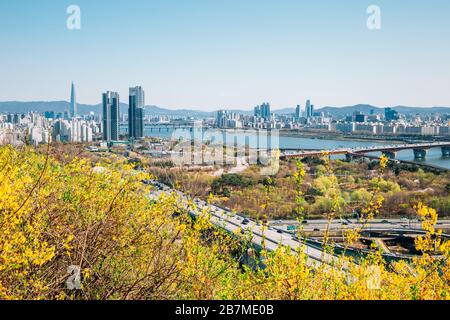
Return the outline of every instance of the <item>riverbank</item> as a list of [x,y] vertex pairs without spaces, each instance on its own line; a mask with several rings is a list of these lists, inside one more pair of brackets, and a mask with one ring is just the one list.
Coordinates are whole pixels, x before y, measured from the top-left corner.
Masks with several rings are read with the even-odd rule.
[[[358,137],[326,132],[321,133],[313,132],[303,132],[282,130],[278,132],[279,136],[278,141],[273,141],[278,147],[283,149],[326,150],[349,148],[371,147],[376,145],[399,144],[403,144],[406,142],[393,140],[387,141],[382,137]],[[205,139],[214,139],[215,142],[225,142],[227,144],[249,145],[253,148],[258,146],[258,141],[262,141],[257,137],[262,137],[271,131],[260,130],[240,129],[211,129],[206,130],[210,136],[204,136]],[[189,135],[193,135],[193,131],[181,129],[181,132],[174,133],[175,130],[152,131],[148,130],[145,132],[146,136],[170,140],[176,140],[180,136],[188,137]],[[427,151],[425,163],[429,163],[444,168],[450,168],[450,159],[442,157],[442,153],[440,148],[435,148]],[[414,153],[410,150],[405,150],[397,153],[396,159],[401,160],[414,161]],[[403,139],[411,139],[411,137],[403,137]]]
[[386,137],[373,137],[353,136],[345,135],[340,133],[326,132],[316,132],[300,131],[284,130],[280,130],[280,136],[298,138],[304,138],[324,140],[346,141],[365,142],[390,143],[402,143],[406,142],[402,139],[392,139],[386,140]]
[[[355,136],[334,132],[310,131],[290,130],[282,129],[278,131],[280,137],[302,138],[309,139],[326,140],[343,141],[366,142],[374,142],[387,144],[388,143],[405,143],[405,139],[402,139],[398,137],[376,136],[360,136],[362,135]],[[247,129],[243,128],[241,129],[214,129],[226,133],[244,133],[255,132],[255,129]],[[266,130],[257,130],[256,132],[260,133]]]

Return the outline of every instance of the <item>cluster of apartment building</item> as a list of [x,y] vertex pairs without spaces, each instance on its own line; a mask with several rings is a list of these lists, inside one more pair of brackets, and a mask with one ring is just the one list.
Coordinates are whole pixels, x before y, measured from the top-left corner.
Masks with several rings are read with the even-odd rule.
[[[74,119],[70,120],[58,120],[53,123],[52,130],[52,140],[59,142],[72,142],[76,143],[81,142],[92,142],[95,135],[99,134],[101,130],[100,126],[97,122],[93,121],[88,121],[81,119]],[[38,143],[45,143],[45,140],[42,140]]]
[[68,118],[61,114],[55,116],[48,114],[44,115],[34,112],[30,112],[26,114],[12,114],[0,115],[0,142],[6,142],[16,144],[26,140],[31,144],[36,145],[49,142],[92,142],[94,138],[101,130],[99,124],[93,119],[76,117],[74,118]]
[[[408,123],[366,123],[344,122],[334,122],[336,123],[331,123],[325,127],[321,126],[320,129],[325,129],[329,131],[334,131],[344,133],[369,134],[370,135],[407,135],[430,136],[445,136],[450,135],[449,126],[444,124],[430,124],[416,125]],[[318,127],[313,125],[308,128],[315,128],[319,129]]]
[[306,101],[304,112],[299,104],[297,106],[294,114],[277,114],[271,113],[269,102],[255,107],[253,115],[245,114],[224,110],[218,111],[215,125],[219,128],[229,128],[233,129],[248,128],[262,129],[309,130],[337,132],[348,134],[389,135],[445,136],[450,135],[448,118],[441,118],[437,116],[433,116],[421,117],[417,115],[413,117],[405,118],[392,108],[385,108],[384,115],[372,112],[366,115],[361,112],[357,111],[350,115],[339,118],[323,112],[316,112],[309,99]]
[[246,114],[241,114],[233,111],[221,110],[217,112],[216,121],[216,126],[220,128],[231,128],[236,129],[243,128],[266,129],[293,129],[299,127],[299,125],[308,123],[308,121],[322,121],[320,118],[322,114],[314,112],[314,105],[311,104],[310,100],[307,100],[304,113],[301,107],[299,104],[296,108],[295,114],[288,117],[272,113],[270,104],[266,102],[256,106],[252,115]]
[[336,132],[351,134],[384,135],[397,135],[420,136],[446,136],[450,135],[449,124],[447,118],[441,118],[436,116],[432,116],[421,117],[417,115],[408,119],[402,117],[394,110],[386,107],[384,116],[375,114],[365,115],[360,112],[354,112],[352,116],[348,116],[341,120],[335,121],[330,121],[326,124],[311,123],[305,128],[312,129],[321,129]]
[[120,111],[120,99],[118,93],[109,91],[102,94],[102,111],[100,115],[96,115],[92,112],[88,115],[80,116],[78,112],[78,106],[76,100],[75,85],[72,82],[69,110],[63,112],[47,111],[42,114],[34,112],[30,112],[26,114],[8,114],[0,115],[0,143],[5,142],[15,144],[28,140],[31,144],[37,145],[41,143],[54,142],[61,142],[65,143],[69,142],[80,143],[91,142],[95,140],[102,140],[109,143],[120,140],[120,120],[128,120],[128,135],[130,139],[139,139],[144,137],[145,99],[144,90],[140,87],[133,87],[129,89],[129,100],[128,115],[124,118]]

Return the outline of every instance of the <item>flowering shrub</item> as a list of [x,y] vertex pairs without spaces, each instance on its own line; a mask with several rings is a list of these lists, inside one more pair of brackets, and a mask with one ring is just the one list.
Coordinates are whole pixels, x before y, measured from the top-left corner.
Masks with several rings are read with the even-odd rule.
[[[60,159],[52,156],[50,150],[39,152],[31,148],[18,149],[4,145],[0,149],[0,299],[450,299],[450,245],[434,227],[437,217],[436,211],[419,204],[417,210],[427,234],[417,239],[416,246],[423,254],[410,263],[387,264],[377,252],[355,264],[345,257],[338,257],[331,267],[325,263],[317,268],[310,266],[302,245],[296,252],[281,246],[274,252],[260,251],[265,268],[239,263],[248,252],[248,239],[226,233],[212,226],[206,209],[194,222],[190,217],[187,209],[175,195],[161,195],[157,202],[147,198],[153,187],[143,185],[142,180],[150,178],[147,174],[136,170],[124,160],[114,156],[94,161],[83,158]],[[377,212],[382,201],[376,196],[365,214],[370,218]],[[72,276],[67,269],[80,271],[73,288],[67,285]],[[297,212],[302,220],[302,192],[298,189],[296,203],[299,207]],[[305,171],[299,165],[299,172],[294,178],[301,184]]]

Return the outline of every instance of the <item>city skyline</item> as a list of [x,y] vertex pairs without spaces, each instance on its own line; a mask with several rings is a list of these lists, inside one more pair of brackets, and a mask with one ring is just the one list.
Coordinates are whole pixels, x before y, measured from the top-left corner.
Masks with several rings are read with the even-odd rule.
[[[382,30],[369,30],[366,26],[368,2],[349,0],[345,5],[324,1],[313,4],[286,0],[281,2],[231,1],[224,3],[214,3],[200,0],[185,4],[158,1],[146,2],[138,0],[110,5],[104,1],[89,2],[81,0],[76,3],[81,9],[81,30],[68,30],[66,25],[68,1],[55,2],[46,0],[0,3],[0,37],[5,48],[0,54],[1,60],[5,62],[2,67],[0,101],[67,100],[67,83],[73,80],[77,85],[77,101],[87,104],[101,104],[100,93],[111,87],[124,97],[130,84],[139,83],[148,91],[148,105],[162,106],[169,109],[186,108],[208,111],[224,108],[249,110],[261,101],[269,101],[273,109],[294,106],[310,98],[316,106],[345,106],[365,103],[382,106],[408,105],[413,106],[446,106],[450,104],[450,66],[447,58],[450,54],[450,44],[442,39],[449,37],[450,23],[446,16],[450,3],[438,0],[427,2],[412,1],[405,5],[381,0],[376,3],[381,9]],[[112,33],[120,44],[111,51],[105,40]],[[110,24],[110,19],[118,19],[119,23]]]
[[[303,113],[306,117],[311,117],[315,110],[320,110],[324,108],[345,108],[363,106],[371,107],[380,109],[396,107],[402,107],[423,109],[428,107],[424,106],[388,105],[382,106],[378,105],[378,106],[368,103],[359,103],[354,105],[342,106],[330,105],[322,106],[318,106],[312,103],[310,99],[305,99],[304,104],[300,103],[293,106],[288,106],[271,108],[271,103],[267,102],[263,102],[262,105],[256,104],[237,109],[216,107],[209,110],[202,110],[190,109],[194,112],[214,112],[227,111],[257,112],[256,109],[260,108],[261,112],[268,107],[265,118],[270,114],[270,110],[277,111],[292,109],[294,114],[298,116]],[[140,109],[144,109],[148,107],[155,107],[175,112],[178,111],[189,111],[189,109],[169,108],[145,103],[145,93],[142,86],[128,87],[128,103],[124,102],[120,102],[119,105],[127,105],[128,107],[127,113],[130,117],[130,112],[134,114],[130,107],[130,106],[134,106],[140,113]],[[40,103],[65,102],[69,103],[67,112],[72,117],[78,116],[78,107],[79,103],[77,102],[75,85],[73,81],[71,81],[70,90],[70,95],[69,100],[53,101],[39,101],[35,100],[31,101],[0,101],[0,103],[8,102],[27,103]],[[104,93],[101,93],[102,97],[100,103],[90,104],[80,104],[86,106],[92,106],[103,105],[103,97]],[[443,106],[430,106],[427,108],[439,108],[446,109],[450,107],[442,105]],[[116,90],[113,92],[119,95],[119,91]],[[129,124],[131,128],[134,124]],[[132,97],[136,97],[133,101]],[[30,109],[29,111],[34,111]]]

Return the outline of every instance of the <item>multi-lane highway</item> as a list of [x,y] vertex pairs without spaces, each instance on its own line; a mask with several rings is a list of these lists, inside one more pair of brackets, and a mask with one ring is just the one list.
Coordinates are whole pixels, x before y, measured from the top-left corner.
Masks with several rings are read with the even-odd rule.
[[276,250],[279,245],[289,246],[294,251],[303,245],[305,253],[308,257],[308,263],[312,266],[317,266],[322,263],[326,263],[331,262],[334,257],[315,247],[305,244],[300,243],[293,235],[280,229],[268,226],[268,228],[252,220],[230,211],[205,202],[199,199],[191,199],[181,192],[171,189],[165,185],[155,181],[150,182],[158,189],[150,196],[155,199],[159,198],[160,194],[165,193],[174,193],[180,198],[182,206],[190,210],[190,213],[197,216],[205,210],[210,214],[210,219],[213,224],[231,233],[238,233],[242,230],[247,230],[251,231],[252,237],[252,243],[257,246],[262,246],[264,240],[266,249],[270,251]]
[[[268,227],[241,215],[234,213],[230,210],[210,204],[200,199],[192,199],[181,192],[173,189],[161,183],[152,180],[148,182],[156,187],[150,197],[156,200],[160,197],[162,193],[169,194],[175,194],[179,199],[179,203],[183,208],[188,210],[191,215],[197,216],[204,212],[209,213],[210,221],[215,225],[233,234],[247,230],[251,232],[253,244],[260,247],[264,245],[267,250],[272,251],[276,250],[279,245],[289,246],[294,252],[302,245],[308,258],[308,264],[311,266],[317,266],[323,263],[330,263],[335,257],[326,253],[317,245],[313,245],[312,242],[306,243],[301,243],[296,237],[296,233],[292,227],[299,227],[299,223],[295,220],[282,220],[269,222]],[[384,233],[394,232],[408,234],[418,234],[423,233],[419,220],[397,219],[376,219],[363,226],[357,219],[338,219],[330,221],[323,219],[321,220],[307,220],[303,222],[301,226],[303,232],[316,232],[321,233],[327,229],[338,232],[347,229],[352,229],[364,227],[364,231]],[[445,231],[450,230],[450,220],[439,220],[437,228]]]

